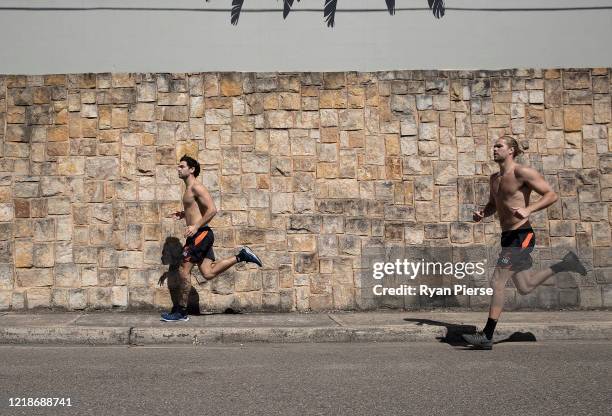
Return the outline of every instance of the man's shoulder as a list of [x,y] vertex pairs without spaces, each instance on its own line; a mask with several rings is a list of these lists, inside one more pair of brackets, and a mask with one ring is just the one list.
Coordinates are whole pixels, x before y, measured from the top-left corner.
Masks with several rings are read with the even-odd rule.
[[514,173],[517,178],[526,177],[530,177],[534,175],[538,175],[538,171],[535,169],[531,167],[517,163],[514,168]]
[[193,183],[191,187],[192,192],[197,194],[200,193],[204,192],[208,192],[207,188],[200,182],[197,181]]

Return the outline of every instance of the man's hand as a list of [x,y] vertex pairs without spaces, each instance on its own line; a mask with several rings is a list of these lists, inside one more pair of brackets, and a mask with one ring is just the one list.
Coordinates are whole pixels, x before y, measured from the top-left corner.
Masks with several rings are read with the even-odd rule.
[[169,215],[172,219],[179,220],[185,217],[184,211],[178,211],[170,214]]
[[195,226],[191,225],[185,228],[184,236],[186,237],[190,237],[194,235],[197,231],[197,229]]
[[511,207],[514,216],[520,219],[524,219],[528,218],[531,212],[529,208],[525,207],[526,208],[515,207]]
[[164,283],[167,278],[167,273],[164,273],[159,279],[158,284],[159,286],[163,286]]
[[481,211],[473,211],[473,220],[476,222],[480,222],[484,217],[484,210],[479,210]]

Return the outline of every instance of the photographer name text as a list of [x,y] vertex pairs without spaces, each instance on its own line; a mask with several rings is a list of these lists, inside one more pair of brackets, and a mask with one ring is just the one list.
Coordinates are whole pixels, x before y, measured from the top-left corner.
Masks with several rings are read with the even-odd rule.
[[451,287],[432,287],[422,284],[417,286],[407,285],[402,285],[395,287],[385,287],[382,285],[375,285],[372,289],[375,296],[414,296],[416,295],[432,297],[437,296],[456,296],[460,295],[475,296],[482,295],[490,296],[494,293],[492,288],[479,288],[469,287],[465,285],[454,285]]

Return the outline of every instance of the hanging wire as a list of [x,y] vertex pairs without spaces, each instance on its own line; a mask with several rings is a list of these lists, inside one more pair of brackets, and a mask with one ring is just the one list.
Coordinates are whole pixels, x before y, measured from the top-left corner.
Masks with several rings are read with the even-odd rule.
[[161,7],[157,8],[147,7],[115,7],[111,6],[69,7],[26,7],[0,6],[0,11],[64,12],[79,11],[131,11],[154,12],[183,12],[206,13],[230,13],[230,22],[233,26],[238,24],[239,18],[242,13],[282,13],[284,19],[291,13],[322,13],[328,27],[334,27],[336,13],[375,13],[386,12],[393,16],[398,12],[415,12],[430,11],[438,19],[444,16],[446,11],[461,12],[489,12],[498,13],[503,12],[507,13],[518,12],[559,12],[582,11],[612,10],[612,5],[606,6],[537,7],[445,7],[445,0],[427,0],[428,7],[396,7],[395,0],[385,0],[386,8],[337,8],[339,0],[324,0],[324,8],[300,8],[292,9],[295,1],[299,2],[301,0],[283,0],[283,8],[267,8],[255,9],[243,8],[244,0],[232,0],[231,9],[223,8],[191,8]]

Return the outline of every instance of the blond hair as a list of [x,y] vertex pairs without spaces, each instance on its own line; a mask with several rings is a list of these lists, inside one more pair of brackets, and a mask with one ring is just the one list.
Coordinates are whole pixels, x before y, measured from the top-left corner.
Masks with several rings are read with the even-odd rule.
[[515,159],[524,152],[522,150],[520,147],[516,139],[512,136],[508,135],[503,136],[499,138],[504,140],[507,146],[513,149],[513,158]]

